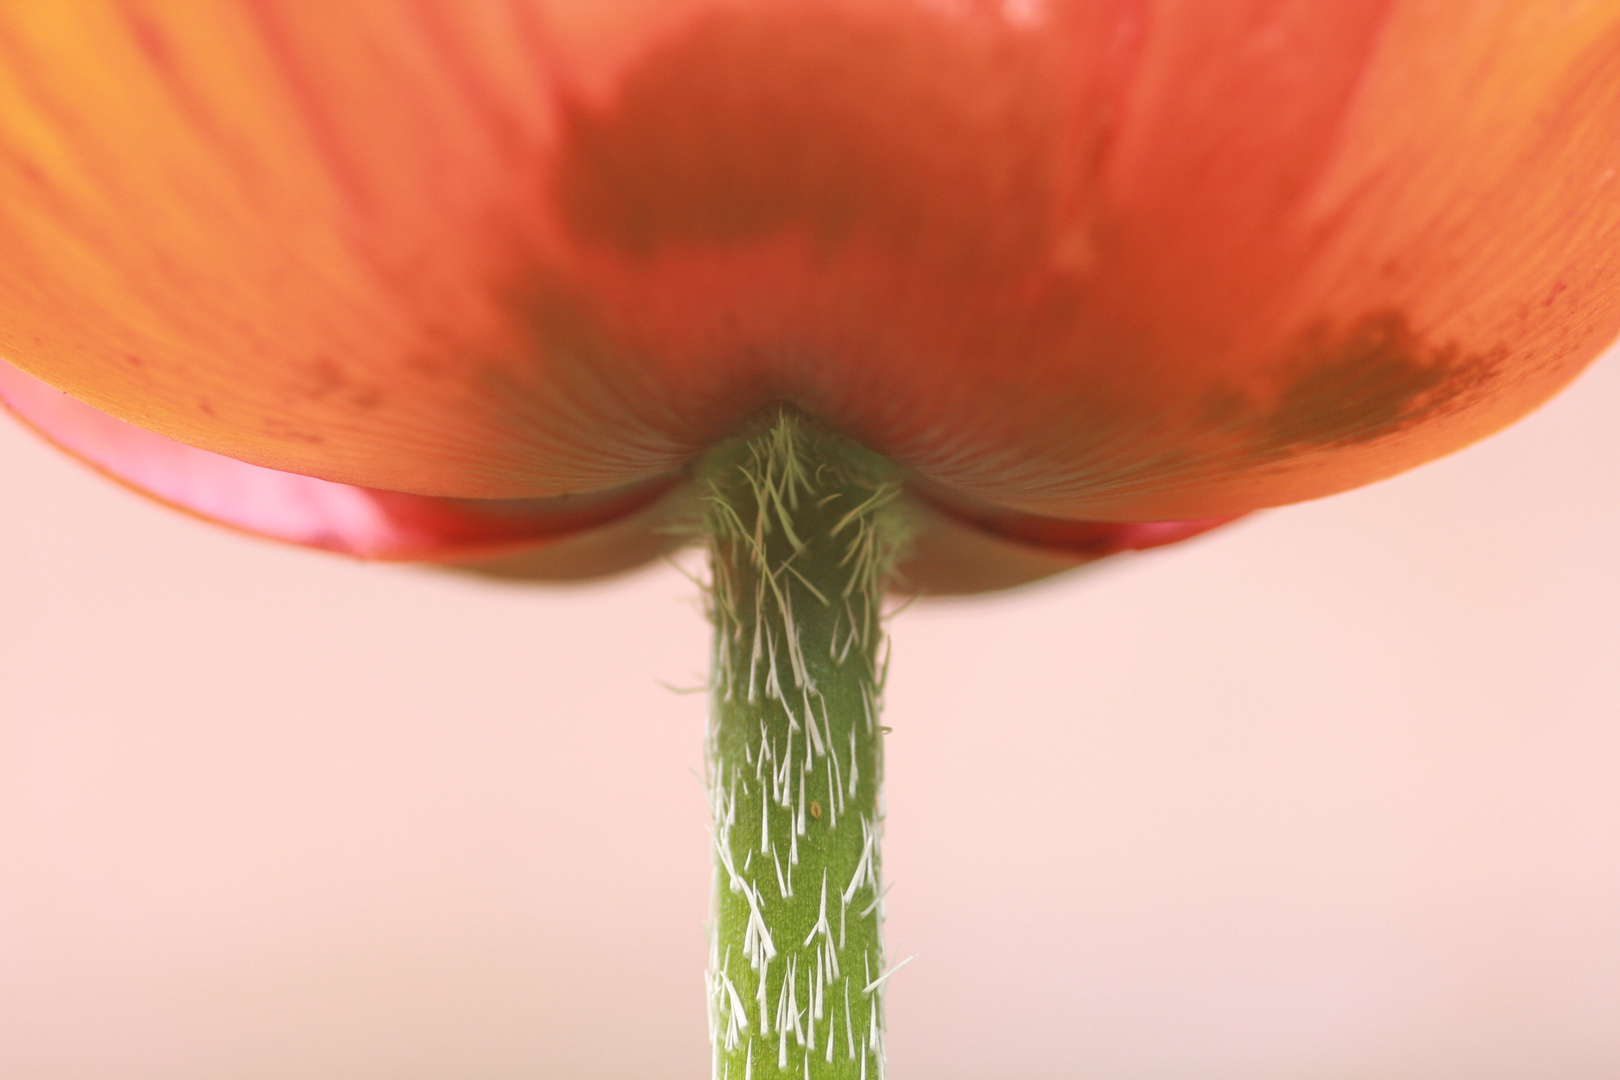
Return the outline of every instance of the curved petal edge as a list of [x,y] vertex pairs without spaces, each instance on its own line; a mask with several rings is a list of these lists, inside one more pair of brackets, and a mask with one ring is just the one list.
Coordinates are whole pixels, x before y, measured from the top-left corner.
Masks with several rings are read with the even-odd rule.
[[181,443],[108,415],[4,362],[0,362],[0,402],[42,437],[134,491],[195,516],[257,536],[373,560],[459,563],[485,560],[577,539],[624,519],[648,517],[641,530],[649,538],[642,544],[613,543],[614,557],[608,564],[578,543],[568,543],[568,559],[532,561],[539,576],[574,577],[630,568],[675,545],[676,540],[659,533],[651,519],[681,479],[677,476],[606,492],[541,499],[476,500],[425,496],[347,485],[257,466]]

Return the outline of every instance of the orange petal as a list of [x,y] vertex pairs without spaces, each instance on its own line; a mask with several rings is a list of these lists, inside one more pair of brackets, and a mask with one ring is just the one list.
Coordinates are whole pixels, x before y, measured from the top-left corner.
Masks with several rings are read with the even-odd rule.
[[915,539],[900,570],[901,589],[934,595],[960,595],[997,590],[1034,582],[1120,553],[1144,551],[1194,538],[1236,519],[1225,517],[1188,521],[1140,522],[1087,521],[1042,517],[975,502],[926,482],[914,481],[909,488],[919,520]]
[[[369,559],[442,563],[493,578],[551,582],[600,576],[629,569],[673,550],[684,537],[674,524],[689,516],[678,477],[594,496],[520,500],[477,500],[422,496],[352,486],[264,468],[179,443],[104,414],[6,364],[0,362],[0,403],[53,444],[142,495],[198,517],[257,536]],[[1052,519],[970,504],[948,494],[913,486],[920,527],[900,577],[903,588],[938,595],[980,592],[1038,580],[1120,552],[1144,550],[1196,536],[1229,520],[1146,523],[1087,522]]]
[[1549,396],[1620,332],[1620,11],[1612,3],[1475,0],[977,2],[652,0],[182,4],[91,1],[13,6],[0,23],[0,355],[89,404],[180,442],[268,467],[359,486],[438,496],[529,499],[609,490],[667,475],[771,402],[786,399],[963,497],[1040,516],[1105,520],[1204,519],[1333,492],[1417,465],[1499,428]]
[[0,403],[54,444],[143,495],[208,520],[263,537],[370,559],[446,562],[488,561],[522,552],[527,576],[552,581],[612,572],[638,565],[673,547],[677,539],[657,529],[671,517],[672,478],[630,489],[576,498],[484,501],[428,497],[345,485],[257,466],[182,444],[100,412],[4,363],[0,363]]

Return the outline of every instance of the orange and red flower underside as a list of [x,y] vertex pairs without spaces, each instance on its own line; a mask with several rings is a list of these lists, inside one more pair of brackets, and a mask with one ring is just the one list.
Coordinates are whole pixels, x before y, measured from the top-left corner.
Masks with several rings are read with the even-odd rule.
[[[0,357],[29,375],[5,377],[5,397],[45,434],[137,487],[244,529],[381,557],[460,558],[620,531],[604,568],[651,555],[688,462],[774,402],[787,402],[904,465],[938,527],[918,542],[921,581],[996,577],[1009,558],[945,535],[1079,556],[1159,541],[1253,509],[1327,494],[1397,472],[1489,434],[1553,394],[1620,331],[1620,13],[1612,3],[1479,0],[994,0],[491,0],[487,3],[88,0],[0,5]],[[68,401],[153,434],[106,427]],[[72,395],[53,403],[28,377]]]

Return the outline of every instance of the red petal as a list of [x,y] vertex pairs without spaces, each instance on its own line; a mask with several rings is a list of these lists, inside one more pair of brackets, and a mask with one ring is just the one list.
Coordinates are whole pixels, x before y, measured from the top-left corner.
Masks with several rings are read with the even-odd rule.
[[771,402],[787,401],[917,472],[986,501],[1056,518],[1202,518],[1326,494],[1395,473],[1490,433],[1548,397],[1620,332],[1620,7],[1536,2],[1060,0],[1035,5],[905,0],[626,0],[175,4],[144,0],[9,5],[0,21],[0,356],[95,407],[196,447],[339,482],[435,496],[522,498],[610,488],[670,473]]
[[[525,551],[531,577],[564,578],[628,568],[673,545],[673,539],[653,527],[668,513],[667,498],[679,478],[664,478],[630,488],[580,496],[542,499],[482,500],[430,497],[347,485],[253,465],[181,443],[107,415],[9,365],[0,362],[0,401],[51,442],[138,492],[211,521],[260,536],[371,559],[459,562]],[[633,519],[640,542],[626,545],[622,529],[607,528]],[[541,558],[527,549],[566,545],[567,557]],[[616,553],[611,559],[580,539],[601,534],[596,548],[611,547]]]
[[1236,520],[1236,516],[1165,522],[1117,522],[1061,519],[1030,514],[974,502],[925,482],[914,482],[909,489],[924,518],[913,549],[902,570],[902,586],[929,594],[967,594],[1006,588],[1045,578],[1115,554],[1146,550],[1189,539]]

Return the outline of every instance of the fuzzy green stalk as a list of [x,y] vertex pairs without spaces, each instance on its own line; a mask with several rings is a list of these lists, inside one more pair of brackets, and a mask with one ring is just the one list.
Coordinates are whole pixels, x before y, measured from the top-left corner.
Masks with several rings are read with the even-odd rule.
[[889,462],[785,410],[768,425],[717,450],[704,464],[705,518],[711,557],[710,613],[715,629],[708,777],[717,865],[709,974],[709,1014],[716,1080],[879,1080],[884,1074],[884,982],[880,840],[882,828],[881,603],[903,534],[895,469]]

